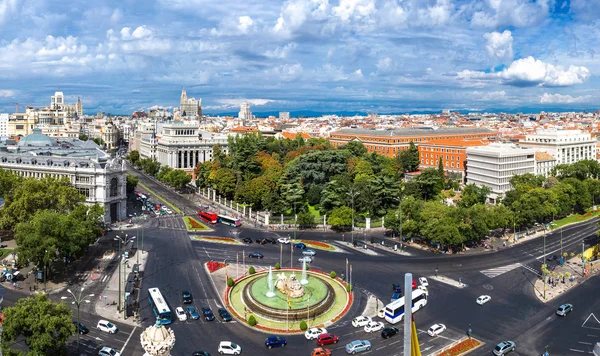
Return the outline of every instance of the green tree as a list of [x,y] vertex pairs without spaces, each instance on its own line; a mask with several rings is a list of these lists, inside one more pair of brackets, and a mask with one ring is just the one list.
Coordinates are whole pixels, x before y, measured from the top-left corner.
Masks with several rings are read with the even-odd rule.
[[132,176],[134,175],[127,174],[126,177],[126,193],[128,194],[132,194],[135,190],[139,181],[137,176]]
[[257,323],[256,319],[254,315],[250,315],[248,319],[248,325],[253,326],[255,326]]
[[432,168],[421,170],[421,174],[409,181],[406,186],[409,194],[422,198],[424,200],[434,199],[441,191],[443,187],[443,182],[436,169]]
[[303,185],[298,182],[289,183],[281,184],[280,190],[283,198],[286,203],[286,207],[289,209],[294,209],[296,212],[301,211],[304,207],[304,192]]
[[144,172],[149,175],[154,176],[159,172],[160,168],[160,163],[150,158],[144,158],[139,161],[139,164]]
[[209,177],[211,169],[212,163],[208,161],[204,162],[199,162],[197,166],[193,169],[196,177],[196,186],[201,189],[207,188],[210,184]]
[[352,226],[352,209],[346,206],[341,206],[343,207],[334,208],[330,214],[327,219],[328,224],[335,228],[346,228]]
[[237,179],[235,173],[232,169],[226,168],[219,168],[215,174],[214,185],[215,189],[227,197],[232,198],[236,190],[236,185]]
[[185,186],[191,182],[192,176],[188,174],[184,171],[180,169],[174,169],[167,175],[166,179],[169,184],[176,189],[179,190],[183,189]]
[[57,304],[51,301],[44,294],[38,294],[34,296],[19,299],[14,307],[6,307],[2,310],[4,315],[1,347],[4,355],[24,355],[26,354],[19,351],[11,350],[10,346],[21,336],[25,338],[25,342],[29,349],[26,355],[56,355],[58,356],[67,355],[67,346],[68,338],[76,331],[73,323],[71,310],[63,303]]
[[402,168],[403,172],[413,172],[417,171],[420,165],[420,160],[418,148],[415,146],[414,142],[411,141],[407,150],[403,150],[397,155],[397,159],[400,164]]
[[96,143],[98,146],[102,147],[106,144],[105,143],[102,138],[93,138],[92,141]]
[[491,192],[490,188],[486,186],[479,187],[473,184],[467,184],[463,190],[462,195],[462,199],[458,202],[458,206],[468,208],[476,204],[486,204],[487,198]]
[[165,183],[170,184],[169,178],[169,174],[174,170],[170,167],[166,166],[161,166],[157,174],[156,173],[156,178],[160,181]]
[[443,160],[442,156],[440,156],[438,163],[438,173],[442,179],[443,181],[445,178],[444,167]]
[[306,211],[298,214],[297,220],[297,224],[301,227],[311,227],[315,225],[315,217],[310,212]]
[[353,157],[362,157],[366,155],[367,153],[367,149],[362,142],[356,141],[352,141],[341,147],[341,149],[349,151],[350,155]]
[[318,205],[320,203],[322,190],[323,190],[323,187],[319,185],[312,185],[306,194],[306,198],[308,203],[312,206]]
[[308,327],[308,326],[305,320],[302,320],[299,325],[300,330],[302,331],[306,331]]
[[330,181],[326,185],[322,192],[321,197],[320,205],[324,211],[329,212],[335,208],[340,207],[346,204],[347,195],[352,185],[351,179],[348,174],[344,173],[332,177]]
[[323,185],[330,181],[331,177],[343,173],[347,171],[347,160],[349,157],[349,152],[344,150],[329,150],[327,151],[312,151],[302,155],[288,164],[285,175],[287,182],[302,182],[305,190],[309,190],[312,185]]
[[128,159],[130,160],[132,165],[137,166],[140,160],[140,155],[138,151],[136,150],[132,150],[128,155]]
[[84,134],[80,134],[79,136],[79,140],[82,141],[88,141],[89,138],[88,135]]

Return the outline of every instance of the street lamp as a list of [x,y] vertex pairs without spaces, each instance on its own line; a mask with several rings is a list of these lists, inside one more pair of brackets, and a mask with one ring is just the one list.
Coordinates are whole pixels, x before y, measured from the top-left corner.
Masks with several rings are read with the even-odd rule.
[[354,199],[359,193],[360,192],[355,192],[353,188],[352,189],[351,187],[350,192],[346,193],[347,195],[351,197],[352,211],[352,231],[351,229],[352,242],[354,245]]
[[[117,235],[116,236],[113,240],[115,240],[119,241],[118,257],[118,261],[119,271],[118,270],[119,278],[118,299],[118,309],[120,312],[121,306],[121,266],[122,262],[121,261],[122,257],[121,252],[121,242],[125,247],[127,243],[136,238],[135,236],[130,238],[129,238],[127,234],[126,234],[124,239]],[[125,297],[123,302],[125,303]],[[125,315],[125,311],[124,309],[124,313]]]
[[[90,300],[84,299],[90,297],[94,297],[94,294],[90,294],[83,296],[84,287],[81,288],[77,297],[70,289],[67,289],[67,292],[71,295],[72,299],[72,304],[76,305],[77,309],[77,348],[79,352],[80,345],[80,306],[82,302],[90,303]],[[69,296],[61,296],[61,300],[69,299]]]

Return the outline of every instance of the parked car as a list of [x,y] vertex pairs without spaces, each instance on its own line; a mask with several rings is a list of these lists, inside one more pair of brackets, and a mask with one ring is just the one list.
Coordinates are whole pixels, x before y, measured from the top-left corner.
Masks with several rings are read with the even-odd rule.
[[216,318],[215,317],[210,307],[203,307],[202,309],[202,313],[206,321],[212,321]]
[[360,316],[355,318],[354,318],[352,322],[353,327],[363,327],[373,320],[370,317],[366,316]]
[[428,287],[428,281],[426,277],[420,277],[419,280],[420,285],[426,288]]
[[324,334],[320,334],[317,338],[317,344],[320,346],[335,344],[339,341],[339,338],[335,335],[331,333],[322,333]]
[[253,252],[248,255],[248,257],[253,258],[257,258],[261,259],[264,258],[264,255],[258,252]]
[[431,337],[436,336],[440,334],[444,331],[446,330],[446,326],[443,324],[435,324],[429,328],[427,332]]
[[254,241],[257,243],[263,245],[267,243],[266,240],[267,239],[262,238],[258,238]]
[[89,329],[84,325],[75,321],[73,322],[74,326],[75,324],[76,332],[78,332],[81,334],[87,334],[89,331]]
[[189,291],[185,290],[183,291],[182,292],[182,300],[183,304],[190,304],[193,302],[193,298],[191,293]]
[[241,354],[242,350],[241,346],[229,341],[221,341],[218,348],[218,352],[221,354],[233,355],[237,355]]
[[381,322],[372,321],[365,325],[364,330],[364,331],[369,333],[379,331],[383,329],[384,328],[384,324],[385,323]]
[[187,315],[182,307],[177,307],[175,311],[175,315],[176,314],[179,321],[186,321],[187,319]]
[[319,335],[326,333],[327,333],[327,330],[324,328],[310,328],[312,329],[308,329],[305,333],[305,338],[309,340],[317,339]]
[[277,242],[277,240],[273,238],[265,238],[265,240],[267,243],[276,244]]
[[314,349],[311,355],[312,356],[331,356],[331,350],[325,348],[319,347]]
[[287,342],[285,338],[277,336],[269,336],[265,341],[265,346],[270,349],[274,347],[281,347],[286,346]]
[[114,349],[113,349],[109,347],[102,347],[102,349],[98,352],[98,356],[120,356],[120,353]]
[[496,346],[493,351],[494,355],[501,356],[506,354],[512,351],[514,351],[516,346],[514,342],[510,341],[503,341],[497,345]]
[[369,351],[371,349],[371,345],[369,341],[367,340],[356,340],[346,345],[345,349],[348,354],[354,354],[365,351]]
[[381,333],[382,338],[386,339],[395,335],[399,333],[399,329],[395,327],[386,327],[388,328],[384,328]]
[[312,257],[316,255],[316,251],[311,249],[308,249],[303,251],[302,250],[302,254],[305,256],[310,256]]
[[246,238],[248,237],[244,238],[243,237],[242,242],[250,244],[253,243],[252,239],[250,238]]
[[277,241],[282,244],[289,244],[290,242],[290,238],[285,238],[286,237],[282,238],[279,238]]
[[566,316],[569,312],[573,311],[573,305],[571,304],[564,304],[560,306],[559,307],[556,312],[557,315],[562,316]]
[[294,248],[305,249],[307,248],[306,244],[302,243],[296,243],[295,245],[294,243]]
[[393,284],[393,289],[394,293],[400,293],[400,294],[402,293],[402,289],[400,284],[396,283]]
[[306,263],[310,263],[312,262],[312,258],[309,256],[305,256],[301,257],[297,260],[301,263],[306,262]]
[[106,320],[99,320],[97,324],[97,329],[101,330],[102,331],[107,332],[111,334],[114,334],[118,332],[118,330],[117,326]]
[[484,305],[485,304],[491,300],[491,297],[488,295],[481,295],[481,296],[477,298],[476,302],[480,305]]
[[[199,318],[199,314],[195,307],[193,306],[187,306],[186,309],[187,313],[188,313],[190,318],[194,320],[198,320]],[[214,316],[213,317],[214,319]]]
[[226,309],[223,308],[217,309],[220,316],[223,321],[228,322],[233,320],[231,315]]

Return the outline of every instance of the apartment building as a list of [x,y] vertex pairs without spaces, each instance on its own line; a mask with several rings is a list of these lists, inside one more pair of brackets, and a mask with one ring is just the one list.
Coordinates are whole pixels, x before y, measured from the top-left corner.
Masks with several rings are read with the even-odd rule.
[[539,130],[534,134],[527,135],[524,141],[519,142],[520,147],[530,148],[548,153],[556,159],[557,164],[569,164],[588,159],[596,159],[596,138],[589,133],[581,130]]
[[465,174],[467,155],[466,149],[469,147],[483,146],[488,144],[489,140],[475,140],[453,139],[448,139],[444,140],[437,140],[429,142],[422,142],[418,144],[419,155],[421,163],[419,168],[437,168],[441,157],[444,170],[447,175],[464,180]]

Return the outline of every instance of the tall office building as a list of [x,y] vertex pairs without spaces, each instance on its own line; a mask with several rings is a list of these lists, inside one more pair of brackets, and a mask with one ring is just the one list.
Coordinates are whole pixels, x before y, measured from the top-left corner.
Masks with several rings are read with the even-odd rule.
[[282,120],[289,120],[290,118],[290,112],[279,112],[279,119]]
[[252,114],[250,108],[250,103],[247,102],[247,101],[240,103],[240,110],[238,115],[238,119],[246,121],[245,120],[253,119],[252,118]]
[[187,98],[187,94],[185,89],[183,89],[181,94],[180,101],[180,108],[181,116],[184,117],[198,118],[202,116],[202,99],[197,100],[194,98]]

